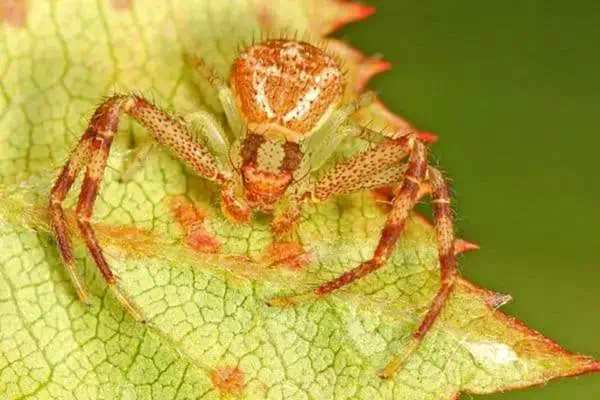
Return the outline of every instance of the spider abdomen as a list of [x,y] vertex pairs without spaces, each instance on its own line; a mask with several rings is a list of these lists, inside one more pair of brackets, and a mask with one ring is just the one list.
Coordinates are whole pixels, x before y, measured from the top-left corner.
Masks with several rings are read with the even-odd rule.
[[269,130],[282,131],[288,140],[296,141],[312,132],[340,101],[344,88],[344,76],[336,60],[321,49],[308,43],[292,40],[279,39],[265,41],[250,47],[238,56],[234,62],[231,73],[231,83],[239,109],[249,129],[256,133],[265,134]]

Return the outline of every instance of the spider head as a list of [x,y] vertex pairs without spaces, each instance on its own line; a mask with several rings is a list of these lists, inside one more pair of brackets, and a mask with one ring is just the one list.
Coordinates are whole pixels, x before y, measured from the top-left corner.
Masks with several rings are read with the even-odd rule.
[[298,167],[303,156],[299,144],[317,130],[341,101],[345,85],[344,76],[337,61],[321,49],[308,43],[293,40],[278,39],[270,40],[249,47],[234,60],[230,78],[231,86],[239,110],[249,132],[242,145],[242,176],[248,200],[267,209],[282,196],[293,179],[294,172]]

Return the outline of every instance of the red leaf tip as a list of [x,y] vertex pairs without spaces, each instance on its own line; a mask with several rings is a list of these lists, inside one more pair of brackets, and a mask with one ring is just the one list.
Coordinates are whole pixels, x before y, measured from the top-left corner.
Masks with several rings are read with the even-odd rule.
[[472,251],[479,250],[480,248],[477,244],[461,239],[457,239],[454,244],[454,248],[455,254],[460,254]]
[[593,361],[588,369],[589,372],[600,372],[600,361]]
[[439,136],[433,133],[429,132],[422,131],[417,134],[417,138],[421,141],[425,143],[430,144],[437,142],[439,140]]
[[328,29],[325,30],[326,34],[336,30],[349,23],[358,21],[363,20],[374,14],[376,10],[374,6],[367,6],[355,3],[346,3],[345,1],[340,4],[342,8],[340,15],[333,22]]
[[379,58],[365,58],[362,54],[357,52],[357,59],[360,57],[362,60],[356,60],[359,64],[358,70],[357,85],[357,90],[360,91],[364,88],[369,80],[373,77],[383,72],[387,71],[391,69],[392,65],[389,61],[383,60]]
[[350,15],[354,15],[354,20],[360,20],[365,19],[371,16],[376,13],[376,8],[372,6],[367,6],[359,4],[354,4],[354,3],[349,5],[349,7],[351,11]]

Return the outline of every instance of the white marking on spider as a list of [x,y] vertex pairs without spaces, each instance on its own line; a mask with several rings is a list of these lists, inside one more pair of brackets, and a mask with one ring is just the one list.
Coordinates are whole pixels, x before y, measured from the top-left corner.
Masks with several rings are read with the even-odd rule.
[[279,67],[274,66],[270,66],[265,69],[262,65],[254,70],[253,79],[253,84],[255,91],[255,97],[256,101],[262,108],[265,113],[269,119],[275,118],[276,114],[269,103],[266,93],[266,83],[268,78],[274,76],[281,76],[281,71]]

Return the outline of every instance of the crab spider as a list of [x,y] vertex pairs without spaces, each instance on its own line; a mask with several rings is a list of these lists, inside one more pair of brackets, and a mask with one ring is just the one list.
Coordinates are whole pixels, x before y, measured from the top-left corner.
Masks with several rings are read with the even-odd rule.
[[[392,360],[382,372],[382,377],[392,377],[405,360],[415,351],[438,316],[455,283],[456,263],[453,247],[454,233],[448,185],[440,172],[428,164],[428,150],[415,131],[389,135],[367,131],[369,137],[378,137],[373,147],[335,165],[316,178],[314,172],[322,168],[343,139],[365,135],[365,129],[358,126],[350,118],[355,112],[369,103],[372,97],[369,93],[347,103],[341,101],[346,82],[338,62],[322,49],[301,41],[281,39],[270,39],[249,47],[234,60],[228,83],[209,72],[201,60],[192,63],[211,80],[226,115],[227,127],[223,127],[210,112],[200,111],[184,119],[173,117],[142,97],[137,95],[119,94],[109,97],[96,109],[85,131],[53,186],[50,196],[50,213],[61,256],[82,302],[90,301],[87,292],[76,271],[64,212],[61,205],[79,172],[86,169],[76,210],[78,227],[89,251],[105,280],[123,306],[139,321],[144,318],[136,305],[122,292],[117,279],[106,261],[90,221],[111,146],[122,115],[126,114],[146,128],[158,143],[166,147],[201,177],[215,182],[220,186],[221,208],[224,215],[234,223],[250,223],[254,212],[273,213],[272,230],[278,236],[290,234],[299,222],[302,203],[308,201],[320,202],[338,195],[399,183],[393,203],[372,258],[317,288],[309,295],[272,299],[272,305],[292,304],[305,298],[324,296],[382,267],[390,257],[423,185],[430,184],[441,274],[441,285],[430,307],[403,353]],[[192,124],[206,138],[207,147],[189,131]]]

